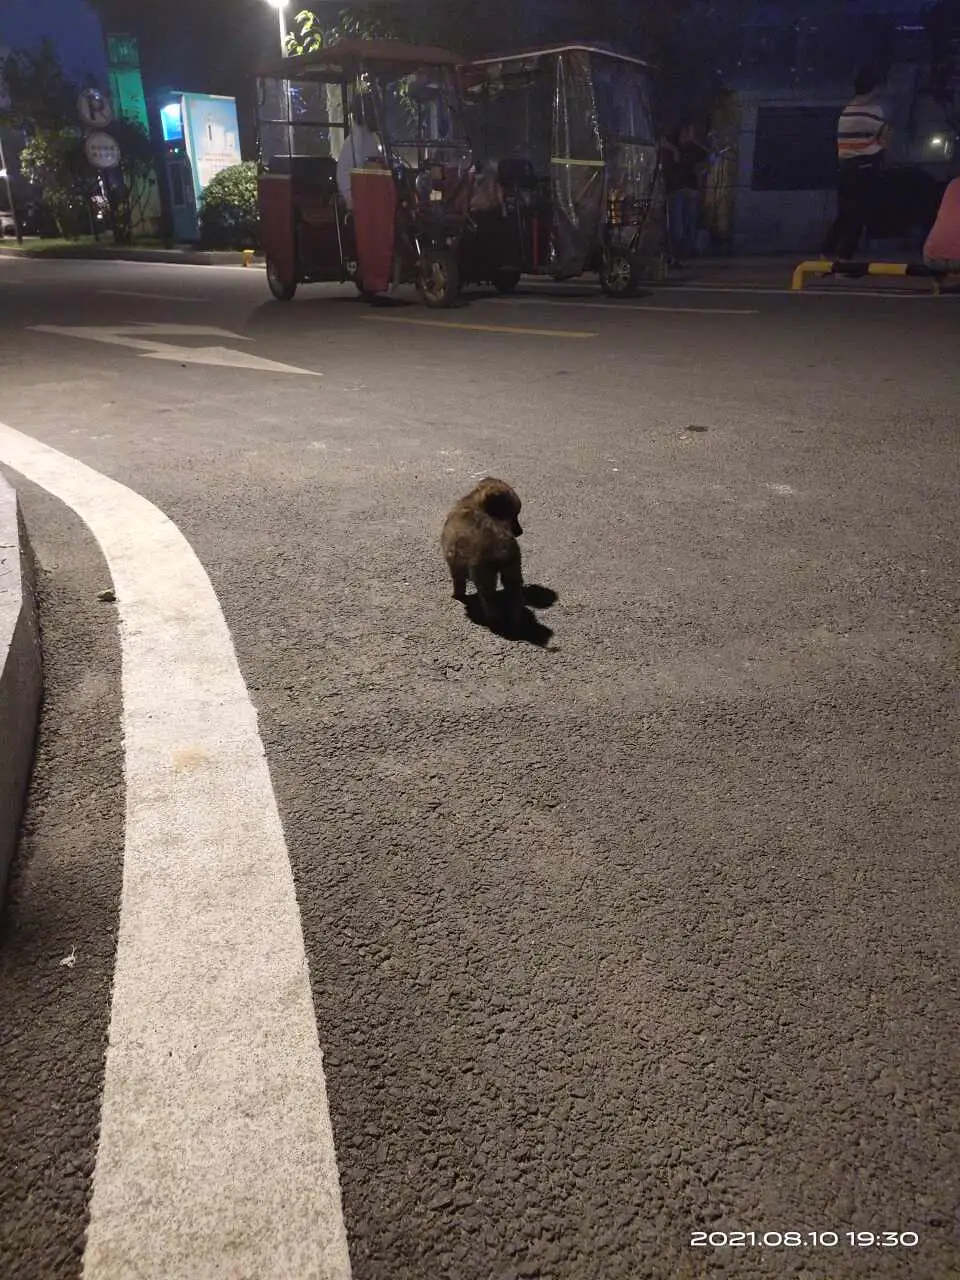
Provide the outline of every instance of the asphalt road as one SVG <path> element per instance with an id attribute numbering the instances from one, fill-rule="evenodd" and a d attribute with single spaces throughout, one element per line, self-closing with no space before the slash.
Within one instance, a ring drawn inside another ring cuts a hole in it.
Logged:
<path id="1" fill-rule="evenodd" d="M 371 309 L 345 289 L 307 289 L 287 307 L 269 300 L 260 270 L 0 260 L 0 420 L 141 494 L 174 521 L 210 575 L 256 710 L 293 873 L 324 1064 L 353 1273 L 357 1280 L 672 1280 L 690 1276 L 947 1277 L 960 1274 L 960 1108 L 958 1104 L 958 604 L 957 299 L 833 286 L 802 294 L 667 289 L 619 306 L 588 289 L 528 287 L 511 300 L 474 294 L 446 315 L 405 303 Z M 0 934 L 0 1274 L 28 1280 L 79 1276 L 96 1149 L 124 850 L 121 656 L 114 609 L 96 599 L 110 572 L 94 539 L 60 502 L 16 477 L 39 559 L 47 692 L 31 805 Z M 523 496 L 525 576 L 559 597 L 516 642 L 490 634 L 453 602 L 436 538 L 447 506 L 486 471 L 509 478 Z M 233 890 L 238 921 L 257 917 L 240 881 Z M 246 1273 L 207 1264 L 173 1280 Z"/>

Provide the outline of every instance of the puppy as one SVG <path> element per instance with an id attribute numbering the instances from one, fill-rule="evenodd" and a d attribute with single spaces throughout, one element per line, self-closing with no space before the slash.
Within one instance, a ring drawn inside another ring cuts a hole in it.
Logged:
<path id="1" fill-rule="evenodd" d="M 520 547 L 517 540 L 523 531 L 518 519 L 522 503 L 516 492 L 502 480 L 487 477 L 457 503 L 446 518 L 441 535 L 441 544 L 453 581 L 453 598 L 464 602 L 468 578 L 474 582 L 488 626 L 500 618 L 513 628 L 520 623 L 523 607 L 523 584 Z M 502 611 L 498 609 L 497 585 L 498 577 L 503 584 Z"/>

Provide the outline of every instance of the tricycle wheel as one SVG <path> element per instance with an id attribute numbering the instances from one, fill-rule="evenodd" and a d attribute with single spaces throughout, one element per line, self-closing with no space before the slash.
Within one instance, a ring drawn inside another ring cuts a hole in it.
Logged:
<path id="1" fill-rule="evenodd" d="M 600 284 L 604 293 L 613 297 L 627 297 L 635 293 L 639 284 L 639 271 L 635 259 L 624 250 L 606 250 L 601 264 L 600 273 Z"/>
<path id="2" fill-rule="evenodd" d="M 276 262 L 268 257 L 266 261 L 266 271 L 268 287 L 274 298 L 280 301 L 289 301 L 293 299 L 297 289 L 297 283 L 284 279 L 280 274 Z"/>
<path id="3" fill-rule="evenodd" d="M 521 272 L 516 270 L 503 268 L 494 272 L 492 283 L 498 292 L 502 294 L 508 294 L 515 291 L 521 279 Z"/>
<path id="4" fill-rule="evenodd" d="M 422 260 L 418 280 L 418 290 L 425 305 L 432 308 L 447 308 L 453 305 L 459 293 L 459 273 L 456 260 L 452 253 L 442 250 L 426 252 Z"/>

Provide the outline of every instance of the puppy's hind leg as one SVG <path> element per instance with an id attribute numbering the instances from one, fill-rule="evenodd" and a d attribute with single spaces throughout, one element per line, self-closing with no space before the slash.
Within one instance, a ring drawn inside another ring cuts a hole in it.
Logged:
<path id="1" fill-rule="evenodd" d="M 504 620 L 508 626 L 515 628 L 519 626 L 523 615 L 523 580 L 520 559 L 502 567 L 501 576 L 503 587 L 503 612 Z"/>
<path id="2" fill-rule="evenodd" d="M 445 548 L 445 558 L 452 581 L 453 589 L 452 594 L 453 598 L 461 602 L 465 600 L 468 577 L 468 570 L 464 565 L 461 559 L 450 549 Z"/>
<path id="3" fill-rule="evenodd" d="M 488 566 L 476 566 L 470 574 L 476 587 L 486 623 L 490 626 L 494 625 L 498 619 L 497 600 L 497 586 L 498 572 L 496 568 Z"/>

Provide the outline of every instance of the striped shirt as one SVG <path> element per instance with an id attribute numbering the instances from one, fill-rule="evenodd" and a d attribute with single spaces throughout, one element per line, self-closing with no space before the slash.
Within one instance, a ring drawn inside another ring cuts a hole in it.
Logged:
<path id="1" fill-rule="evenodd" d="M 884 108 L 872 95 L 855 96 L 839 116 L 837 136 L 838 156 L 840 161 L 879 155 L 884 149 L 882 134 L 886 124 Z"/>

